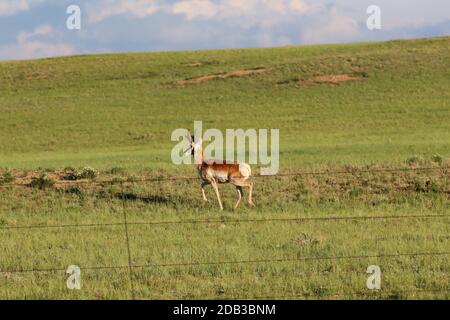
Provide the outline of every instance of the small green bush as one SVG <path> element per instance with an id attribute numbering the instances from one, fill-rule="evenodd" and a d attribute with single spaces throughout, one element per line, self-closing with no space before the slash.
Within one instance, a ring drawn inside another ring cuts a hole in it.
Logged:
<path id="1" fill-rule="evenodd" d="M 65 175 L 63 177 L 64 180 L 75 181 L 79 179 L 77 173 L 74 171 L 65 171 Z"/>
<path id="2" fill-rule="evenodd" d="M 412 165 L 417 164 L 421 164 L 419 163 L 423 162 L 423 158 L 420 156 L 413 156 L 409 158 L 406 161 L 407 164 L 411 166 Z"/>
<path id="3" fill-rule="evenodd" d="M 90 167 L 85 167 L 80 171 L 79 171 L 77 175 L 79 179 L 94 179 L 98 176 L 98 172 L 94 169 Z"/>
<path id="4" fill-rule="evenodd" d="M 81 195 L 82 193 L 82 191 L 80 187 L 78 186 L 70 186 L 69 188 L 65 189 L 65 191 L 63 192 L 70 194 Z"/>
<path id="5" fill-rule="evenodd" d="M 125 181 L 121 178 L 116 177 L 111 180 L 111 184 L 120 184 L 124 182 Z"/>
<path id="6" fill-rule="evenodd" d="M 443 156 L 436 154 L 437 155 L 433 155 L 431 159 L 434 162 L 440 165 L 442 165 L 443 164 L 445 159 L 444 158 Z"/>
<path id="7" fill-rule="evenodd" d="M 117 174 L 121 174 L 125 173 L 125 169 L 119 167 L 116 167 L 112 168 L 110 171 L 109 169 L 109 173 L 114 175 Z"/>
<path id="8" fill-rule="evenodd" d="M 9 172 L 6 172 L 1 175 L 0 176 L 0 184 L 4 184 L 11 183 L 15 181 L 15 177 Z"/>
<path id="9" fill-rule="evenodd" d="M 138 178 L 137 177 L 132 175 L 133 176 L 128 176 L 127 179 L 128 182 L 137 182 L 138 180 Z"/>
<path id="10" fill-rule="evenodd" d="M 35 188 L 38 188 L 42 190 L 44 189 L 53 187 L 55 183 L 56 182 L 52 179 L 43 174 L 38 178 L 33 178 L 31 182 L 31 186 Z"/>
<path id="11" fill-rule="evenodd" d="M 90 167 L 85 167 L 82 169 L 78 171 L 73 168 L 69 167 L 68 167 L 64 169 L 65 174 L 63 178 L 65 180 L 74 181 L 82 179 L 95 179 L 98 175 L 98 171 Z"/>

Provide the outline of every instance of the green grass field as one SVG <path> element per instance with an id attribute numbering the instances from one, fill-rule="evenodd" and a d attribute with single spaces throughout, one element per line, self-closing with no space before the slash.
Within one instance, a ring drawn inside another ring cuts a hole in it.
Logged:
<path id="1" fill-rule="evenodd" d="M 450 37 L 377 43 L 215 51 L 203 51 L 84 56 L 0 63 L 0 298 L 129 299 L 217 298 L 374 299 L 449 299 L 450 206 Z M 210 203 L 203 203 L 194 166 L 174 166 L 170 159 L 172 131 L 177 128 L 193 128 L 193 120 L 202 120 L 205 128 L 280 128 L 280 177 L 255 177 L 255 209 L 243 202 L 238 210 L 232 210 L 237 194 L 231 185 L 221 185 L 225 210 L 220 212 L 211 189 L 206 190 Z M 195 84 L 179 84 L 184 79 L 265 67 L 265 73 L 216 79 Z M 65 271 L 69 265 L 80 265 L 82 290 L 67 290 Z M 368 265 L 379 265 L 382 271 L 381 291 L 371 291 L 366 286 Z M 95 179 L 65 180 L 70 173 L 89 165 L 100 172 Z M 358 79 L 337 84 L 315 82 L 318 76 L 347 75 Z M 29 185 L 43 174 L 56 184 L 43 188 Z M 193 179 L 167 180 L 188 177 Z"/>

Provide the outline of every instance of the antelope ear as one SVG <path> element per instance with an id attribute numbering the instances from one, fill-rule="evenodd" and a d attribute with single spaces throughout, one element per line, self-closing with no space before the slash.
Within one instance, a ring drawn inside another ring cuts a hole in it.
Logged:
<path id="1" fill-rule="evenodd" d="M 192 137 L 189 131 L 188 132 L 185 136 L 191 144 L 193 141 Z"/>

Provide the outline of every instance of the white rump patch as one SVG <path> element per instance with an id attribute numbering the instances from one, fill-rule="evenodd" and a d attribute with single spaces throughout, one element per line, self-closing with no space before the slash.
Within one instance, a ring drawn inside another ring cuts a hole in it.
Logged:
<path id="1" fill-rule="evenodd" d="M 239 164 L 239 171 L 241 175 L 245 178 L 249 178 L 251 175 L 251 169 L 250 165 L 249 165 L 245 163 L 241 163 L 243 164 Z"/>

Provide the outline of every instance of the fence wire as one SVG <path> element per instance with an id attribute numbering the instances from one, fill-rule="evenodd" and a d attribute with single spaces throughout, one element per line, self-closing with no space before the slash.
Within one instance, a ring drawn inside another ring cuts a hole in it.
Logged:
<path id="1" fill-rule="evenodd" d="M 262 219 L 215 219 L 168 221 L 136 222 L 129 222 L 128 218 L 123 189 L 124 183 L 136 183 L 193 180 L 199 180 L 194 177 L 171 177 L 167 178 L 152 178 L 129 181 L 119 181 L 122 187 L 123 221 L 115 223 L 93 224 L 32 225 L 26 226 L 1 226 L 0 230 L 21 230 L 63 228 L 95 228 L 102 227 L 123 226 L 126 241 L 128 262 L 126 265 L 96 266 L 79 267 L 83 270 L 92 270 L 90 271 L 121 269 L 128 270 L 130 286 L 131 299 L 136 299 L 136 293 L 140 291 L 135 289 L 133 274 L 133 269 L 195 267 L 215 265 L 219 266 L 230 265 L 280 263 L 293 262 L 353 260 L 360 259 L 390 259 L 398 257 L 430 257 L 449 256 L 450 252 L 420 252 L 367 255 L 343 256 L 317 256 L 285 257 L 261 259 L 195 262 L 197 261 L 156 264 L 132 264 L 132 253 L 130 249 L 129 226 L 138 225 L 156 226 L 182 224 L 186 225 L 193 224 L 209 224 L 226 223 L 230 224 L 253 223 L 270 223 L 320 221 L 355 221 L 378 220 L 398 220 L 403 221 L 411 219 L 450 219 L 450 214 L 408 215 L 386 216 L 352 216 L 312 217 L 297 217 Z M 338 171 L 302 172 L 281 174 L 274 176 L 254 176 L 254 178 L 266 178 L 326 175 L 336 175 L 366 173 L 424 171 L 446 170 L 450 167 L 423 167 L 421 168 L 403 168 Z M 368 292 L 338 293 L 320 295 L 300 291 L 296 292 L 282 293 L 281 295 L 271 294 L 259 297 L 250 297 L 254 299 L 289 299 L 307 297 L 325 298 L 344 297 L 366 294 Z M 51 268 L 42 268 L 20 269 L 4 268 L 0 270 L 0 274 L 11 273 L 43 273 L 66 272 L 67 267 L 55 267 Z M 395 291 L 383 291 L 375 292 L 376 295 L 392 295 L 404 293 L 448 292 L 448 289 L 429 290 L 425 289 L 417 290 Z M 97 185 L 114 184 L 119 182 L 115 179 L 99 181 L 75 181 L 76 185 L 85 183 Z M 2 187 L 28 186 L 30 185 L 9 183 L 0 185 Z M 223 299 L 220 295 L 216 298 Z"/>
<path id="2" fill-rule="evenodd" d="M 393 173 L 408 172 L 433 171 L 450 170 L 450 166 L 446 166 L 442 167 L 427 167 L 405 168 L 358 169 L 350 169 L 346 171 L 320 171 L 284 173 L 273 175 L 252 175 L 252 178 L 265 178 L 265 179 L 281 177 L 294 177 L 311 176 L 334 175 L 347 175 L 367 173 Z M 199 177 L 194 176 L 190 177 L 165 177 L 151 178 L 137 179 L 123 180 L 119 178 L 107 180 L 78 180 L 70 181 L 72 185 L 81 185 L 85 184 L 94 185 L 104 185 L 113 184 L 134 183 L 159 182 L 171 181 L 175 182 L 180 181 L 198 181 Z M 2 183 L 0 187 L 30 187 L 30 184 L 8 183 Z"/>

